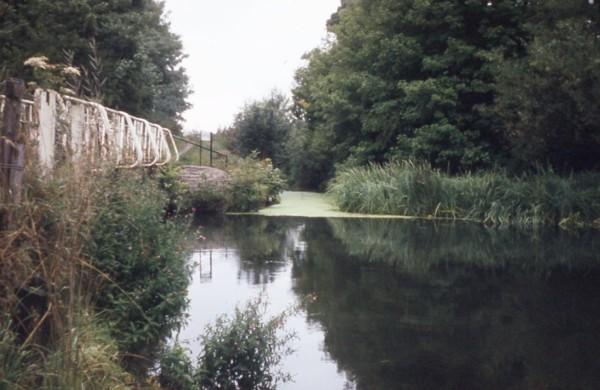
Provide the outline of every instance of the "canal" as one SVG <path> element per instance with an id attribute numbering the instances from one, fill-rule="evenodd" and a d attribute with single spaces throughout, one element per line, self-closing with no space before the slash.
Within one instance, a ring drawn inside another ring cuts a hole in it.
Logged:
<path id="1" fill-rule="evenodd" d="M 236 306 L 262 294 L 268 298 L 271 315 L 296 306 L 301 308 L 287 321 L 287 329 L 298 336 L 293 342 L 294 353 L 285 359 L 283 369 L 293 375 L 294 381 L 281 385 L 280 389 L 374 390 L 385 389 L 600 389 L 600 235 L 594 231 L 568 233 L 555 230 L 529 231 L 486 228 L 476 224 L 442 223 L 403 220 L 245 216 L 228 216 L 202 222 L 200 232 L 206 239 L 199 241 L 191 260 L 195 265 L 192 285 L 189 290 L 190 306 L 188 323 L 179 336 L 197 356 L 201 346 L 197 338 L 207 324 L 223 313 L 231 313 Z"/>

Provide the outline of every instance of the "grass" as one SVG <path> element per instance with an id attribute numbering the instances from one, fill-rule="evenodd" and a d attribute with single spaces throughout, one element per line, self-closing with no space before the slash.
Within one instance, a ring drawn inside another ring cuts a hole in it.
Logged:
<path id="1" fill-rule="evenodd" d="M 164 218 L 167 195 L 160 191 L 155 180 L 137 172 L 121 171 L 85 171 L 64 165 L 48 177 L 40 177 L 33 163 L 26 167 L 23 200 L 20 204 L 9 206 L 0 204 L 12 218 L 13 224 L 0 227 L 0 319 L 0 389 L 38 388 L 43 389 L 108 389 L 131 388 L 146 382 L 145 372 L 135 378 L 127 370 L 133 366 L 123 364 L 137 352 L 136 360 L 144 361 L 144 366 L 152 365 L 152 347 L 161 343 L 181 321 L 186 302 L 187 270 L 184 256 L 180 249 L 178 230 Z"/>
<path id="2" fill-rule="evenodd" d="M 519 176 L 510 176 L 503 172 L 491 172 L 458 176 L 449 176 L 424 164 L 408 162 L 395 162 L 385 165 L 372 165 L 344 170 L 338 173 L 329 185 L 328 192 L 342 211 L 371 214 L 388 214 L 434 218 L 459 219 L 475 221 L 490 225 L 516 225 L 529 227 L 547 225 L 567 227 L 599 226 L 600 222 L 600 173 L 583 173 L 564 177 L 548 171 Z"/>

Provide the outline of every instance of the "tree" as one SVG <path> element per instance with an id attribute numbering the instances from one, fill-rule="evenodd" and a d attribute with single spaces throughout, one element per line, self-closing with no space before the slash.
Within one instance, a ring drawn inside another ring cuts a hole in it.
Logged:
<path id="1" fill-rule="evenodd" d="M 16 0 L 0 0 L 0 71 L 7 75 L 30 80 L 33 72 L 22 64 L 31 56 L 48 56 L 50 63 L 59 63 L 65 60 L 65 51 L 72 54 L 71 58 L 74 66 L 82 68 L 90 65 L 89 56 L 94 54 L 89 42 L 95 39 L 98 57 L 103 65 L 103 76 L 107 79 L 103 92 L 105 104 L 151 120 L 176 130 L 180 129 L 181 114 L 189 107 L 186 99 L 189 94 L 188 80 L 181 63 L 183 57 L 181 40 L 169 30 L 169 24 L 164 19 L 164 8 L 162 3 L 152 0 L 42 0 L 31 2 Z"/>
<path id="2" fill-rule="evenodd" d="M 232 127 L 226 131 L 228 147 L 243 157 L 247 156 L 254 151 L 258 152 L 260 158 L 271 158 L 276 167 L 281 168 L 287 164 L 286 141 L 294 123 L 293 117 L 291 116 L 287 98 L 279 92 L 272 92 L 271 96 L 265 99 L 248 103 L 236 116 Z"/>
<path id="3" fill-rule="evenodd" d="M 595 169 L 599 168 L 600 144 L 600 69 L 598 65 L 600 61 L 600 17 L 598 6 L 572 0 L 538 2 L 534 3 L 535 14 L 526 26 L 534 37 L 525 57 L 503 62 L 499 69 L 498 87 L 499 95 L 495 109 L 504 122 L 512 150 L 512 156 L 516 164 L 526 168 L 536 163 L 549 164 L 559 170 Z"/>
<path id="4" fill-rule="evenodd" d="M 315 50 L 307 55 L 308 65 L 299 70 L 296 77 L 298 84 L 294 91 L 296 113 L 308 122 L 308 149 L 315 138 L 329 144 L 324 149 L 330 151 L 331 158 L 323 159 L 323 165 L 315 168 L 315 175 L 332 174 L 334 163 L 349 160 L 360 164 L 369 161 L 382 162 L 394 157 L 425 159 L 435 166 L 453 171 L 477 169 L 493 165 L 506 151 L 499 118 L 488 110 L 493 104 L 495 96 L 494 65 L 498 58 L 518 56 L 524 54 L 527 32 L 521 27 L 527 3 L 517 0 L 500 0 L 491 2 L 476 0 L 348 0 L 333 16 L 327 26 L 334 37 L 325 48 Z"/>

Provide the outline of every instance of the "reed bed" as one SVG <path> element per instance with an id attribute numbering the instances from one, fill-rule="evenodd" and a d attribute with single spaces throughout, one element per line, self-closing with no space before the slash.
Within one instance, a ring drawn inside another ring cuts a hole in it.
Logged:
<path id="1" fill-rule="evenodd" d="M 549 225 L 568 227 L 600 226 L 600 173 L 584 173 L 561 176 L 547 170 L 540 170 L 536 173 L 513 176 L 501 171 L 494 171 L 482 173 L 470 173 L 458 176 L 450 176 L 425 164 L 404 161 L 380 165 L 373 164 L 363 167 L 351 168 L 338 172 L 327 189 L 341 210 L 359 213 L 401 215 L 419 217 L 475 221 L 490 225 L 516 225 L 530 227 Z"/>

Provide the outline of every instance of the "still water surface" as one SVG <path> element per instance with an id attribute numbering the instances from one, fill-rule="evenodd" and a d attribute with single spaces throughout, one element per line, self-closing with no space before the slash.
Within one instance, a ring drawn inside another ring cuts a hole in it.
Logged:
<path id="1" fill-rule="evenodd" d="M 474 224 L 452 224 L 391 220 L 279 218 L 255 216 L 230 216 L 223 219 L 204 222 L 200 232 L 207 238 L 199 244 L 192 260 L 197 264 L 189 292 L 191 303 L 189 323 L 179 336 L 189 344 L 194 356 L 201 351 L 196 336 L 220 314 L 233 312 L 234 307 L 264 292 L 268 297 L 272 314 L 304 301 L 308 302 L 286 325 L 299 336 L 294 345 L 296 352 L 286 359 L 284 368 L 294 376 L 295 381 L 281 385 L 281 389 L 367 390 L 410 389 L 600 389 L 600 234 L 593 232 L 571 234 L 555 231 L 525 232 L 489 229 Z"/>

